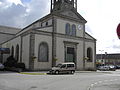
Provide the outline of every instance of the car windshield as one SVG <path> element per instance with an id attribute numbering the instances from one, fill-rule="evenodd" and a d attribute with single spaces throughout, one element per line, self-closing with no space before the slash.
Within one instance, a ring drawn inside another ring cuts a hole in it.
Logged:
<path id="1" fill-rule="evenodd" d="M 59 64 L 54 67 L 61 67 L 62 65 L 63 64 Z"/>

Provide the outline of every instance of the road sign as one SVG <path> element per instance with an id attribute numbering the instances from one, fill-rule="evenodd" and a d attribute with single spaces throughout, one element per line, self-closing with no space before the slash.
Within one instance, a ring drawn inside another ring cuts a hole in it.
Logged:
<path id="1" fill-rule="evenodd" d="M 120 23 L 117 27 L 117 33 L 119 40 L 120 38 Z"/>

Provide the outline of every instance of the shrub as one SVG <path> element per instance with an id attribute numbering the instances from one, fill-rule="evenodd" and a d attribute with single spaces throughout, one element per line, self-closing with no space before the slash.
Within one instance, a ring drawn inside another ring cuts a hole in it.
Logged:
<path id="1" fill-rule="evenodd" d="M 25 64 L 23 63 L 19 63 L 15 60 L 13 56 L 9 56 L 11 57 L 8 57 L 5 63 L 4 64 L 4 65 L 6 69 L 7 70 L 16 71 L 20 72 L 19 71 L 25 70 Z"/>
<path id="2" fill-rule="evenodd" d="M 25 68 L 25 64 L 23 63 L 16 63 L 15 66 L 16 68 L 20 68 L 24 70 Z"/>
<path id="3" fill-rule="evenodd" d="M 14 67 L 17 62 L 14 58 L 15 57 L 11 56 L 9 57 L 8 57 L 6 62 L 4 64 L 5 67 Z"/>

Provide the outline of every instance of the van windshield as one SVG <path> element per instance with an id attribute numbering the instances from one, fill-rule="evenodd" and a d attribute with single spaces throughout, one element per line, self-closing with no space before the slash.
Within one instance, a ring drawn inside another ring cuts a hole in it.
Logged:
<path id="1" fill-rule="evenodd" d="M 54 67 L 61 67 L 62 65 L 63 64 L 59 64 Z"/>

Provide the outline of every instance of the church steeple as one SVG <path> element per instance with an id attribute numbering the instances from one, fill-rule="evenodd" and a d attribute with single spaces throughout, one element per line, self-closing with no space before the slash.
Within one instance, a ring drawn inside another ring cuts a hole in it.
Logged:
<path id="1" fill-rule="evenodd" d="M 77 11 L 77 0 L 51 0 L 51 12 L 62 10 L 69 9 L 73 9 Z"/>

